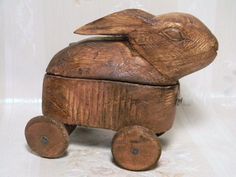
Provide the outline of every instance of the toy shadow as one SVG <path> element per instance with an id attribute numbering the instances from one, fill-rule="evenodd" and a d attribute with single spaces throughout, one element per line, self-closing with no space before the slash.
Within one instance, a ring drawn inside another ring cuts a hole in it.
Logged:
<path id="1" fill-rule="evenodd" d="M 70 144 L 76 144 L 86 146 L 94 146 L 104 148 L 111 148 L 111 144 L 113 136 L 114 136 L 115 132 L 111 130 L 102 129 L 94 128 L 90 128 L 77 126 L 77 127 L 74 131 L 70 136 Z"/>

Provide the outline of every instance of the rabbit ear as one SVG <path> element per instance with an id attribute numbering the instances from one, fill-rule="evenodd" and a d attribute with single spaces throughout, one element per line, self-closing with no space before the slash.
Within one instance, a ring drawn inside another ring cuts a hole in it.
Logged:
<path id="1" fill-rule="evenodd" d="M 137 9 L 128 9 L 118 12 L 114 13 L 99 19 L 84 26 L 83 26 L 75 31 L 74 33 L 78 34 L 89 35 L 124 35 L 129 33 L 137 28 L 139 28 L 145 26 L 150 25 L 152 20 L 154 16 L 144 11 Z"/>

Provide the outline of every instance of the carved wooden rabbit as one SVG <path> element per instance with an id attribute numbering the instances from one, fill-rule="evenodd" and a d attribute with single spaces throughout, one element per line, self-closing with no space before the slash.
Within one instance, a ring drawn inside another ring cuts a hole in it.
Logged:
<path id="1" fill-rule="evenodd" d="M 117 131 L 112 143 L 112 153 L 117 165 L 130 170 L 145 170 L 154 167 L 160 157 L 161 151 L 161 146 L 155 135 L 160 135 L 171 128 L 175 114 L 175 107 L 179 89 L 179 79 L 210 64 L 216 56 L 218 45 L 216 38 L 203 23 L 191 15 L 182 13 L 172 13 L 159 16 L 154 16 L 139 9 L 128 9 L 107 16 L 86 25 L 76 30 L 75 33 L 89 35 L 114 35 L 110 37 L 91 38 L 71 45 L 55 55 L 48 66 L 44 79 L 42 103 L 43 115 L 30 120 L 25 129 L 26 140 L 33 151 L 42 157 L 55 158 L 63 155 L 69 145 L 69 135 L 77 125 L 91 127 L 110 129 Z"/>

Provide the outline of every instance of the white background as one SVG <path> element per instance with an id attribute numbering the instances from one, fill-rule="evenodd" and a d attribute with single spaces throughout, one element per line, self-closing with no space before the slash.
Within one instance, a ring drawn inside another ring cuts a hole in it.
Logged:
<path id="1" fill-rule="evenodd" d="M 236 173 L 236 116 L 236 63 L 235 59 L 236 45 L 236 0 L 177 0 L 65 0 L 43 0 L 39 1 L 25 0 L 0 0 L 0 153 L 0 177 L 30 177 L 75 176 L 79 177 L 96 176 L 148 177 L 152 176 L 171 177 L 233 177 Z M 83 38 L 72 33 L 76 28 L 103 16 L 126 8 L 140 8 L 156 15 L 174 11 L 188 12 L 196 16 L 204 22 L 218 39 L 219 43 L 219 51 L 216 60 L 207 68 L 181 79 L 181 89 L 184 100 L 183 104 L 177 108 L 176 120 L 173 128 L 160 138 L 163 146 L 163 151 L 158 168 L 145 172 L 132 172 L 121 169 L 114 165 L 111 158 L 110 145 L 114 131 L 79 128 L 73 133 L 67 156 L 56 160 L 43 159 L 33 155 L 27 147 L 24 137 L 24 127 L 29 119 L 41 113 L 41 104 L 42 82 L 46 67 L 53 55 L 70 43 Z"/>

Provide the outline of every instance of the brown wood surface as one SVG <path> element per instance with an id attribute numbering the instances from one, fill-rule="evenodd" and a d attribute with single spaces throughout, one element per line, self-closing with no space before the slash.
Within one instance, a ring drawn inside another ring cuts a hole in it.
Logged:
<path id="1" fill-rule="evenodd" d="M 91 38 L 71 45 L 64 49 L 54 56 L 47 68 L 47 73 L 60 76 L 78 78 L 99 79 L 130 82 L 133 83 L 149 84 L 151 85 L 172 84 L 175 82 L 167 79 L 159 72 L 149 63 L 141 57 L 136 51 L 131 48 L 129 43 L 127 42 L 125 38 L 115 37 L 117 38 L 107 37 L 103 38 Z"/>
<path id="2" fill-rule="evenodd" d="M 174 120 L 176 100 L 179 86 L 177 85 L 161 87 L 159 86 L 153 86 L 110 81 L 85 79 L 66 78 L 58 76 L 46 75 L 44 80 L 42 106 L 44 115 L 64 123 L 65 124 L 70 124 L 118 130 L 124 126 L 135 125 L 142 125 L 152 130 L 156 133 L 164 132 L 170 129 Z"/>
<path id="3" fill-rule="evenodd" d="M 147 61 L 162 75 L 161 80 L 157 82 L 158 84 L 167 85 L 172 82 L 173 83 L 182 77 L 206 66 L 212 62 L 216 55 L 216 52 L 218 48 L 218 43 L 216 38 L 204 24 L 197 18 L 191 15 L 183 13 L 171 13 L 158 16 L 154 16 L 141 10 L 135 9 L 128 9 L 123 11 L 117 12 L 99 19 L 80 28 L 74 32 L 78 34 L 93 35 L 105 34 L 106 35 L 122 35 L 127 37 L 132 48 L 136 50 L 137 53 Z"/>
<path id="4" fill-rule="evenodd" d="M 114 137 L 112 143 L 112 152 L 114 159 L 117 164 L 123 168 L 130 170 L 146 170 L 155 167 L 160 157 L 161 153 L 161 146 L 154 133 L 148 129 L 141 126 L 130 126 L 132 127 L 127 127 L 123 128 L 119 131 L 117 133 Z"/>
<path id="5" fill-rule="evenodd" d="M 27 124 L 25 128 L 25 136 L 28 144 L 32 151 L 36 153 L 40 156 L 50 158 L 57 158 L 63 156 L 68 146 L 69 142 L 69 136 L 67 131 L 63 124 L 52 119 L 44 117 L 45 116 L 37 116 L 39 117 L 32 118 Z"/>

